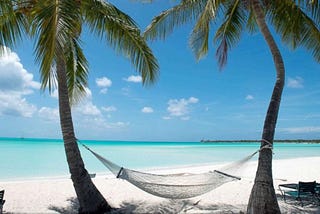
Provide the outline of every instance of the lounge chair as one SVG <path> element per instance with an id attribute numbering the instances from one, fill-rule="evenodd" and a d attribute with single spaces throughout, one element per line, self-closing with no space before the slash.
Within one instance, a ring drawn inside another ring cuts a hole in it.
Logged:
<path id="1" fill-rule="evenodd" d="M 300 201 L 301 205 L 302 207 L 303 205 L 303 199 L 311 201 L 310 200 L 319 202 L 319 195 L 318 195 L 316 190 L 318 185 L 316 182 L 317 181 L 311 182 L 301 182 L 301 181 L 297 184 L 293 183 L 289 184 L 280 184 L 279 186 L 279 190 L 280 190 L 285 202 L 286 202 L 286 196 L 290 196 Z"/>
<path id="2" fill-rule="evenodd" d="M 0 193 L 0 214 L 2 214 L 3 208 L 3 206 L 5 202 L 4 198 L 3 200 L 4 194 L 4 190 L 1 190 Z"/>

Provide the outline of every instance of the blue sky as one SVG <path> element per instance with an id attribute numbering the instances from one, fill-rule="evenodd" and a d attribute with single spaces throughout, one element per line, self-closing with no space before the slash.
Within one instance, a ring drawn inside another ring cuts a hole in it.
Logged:
<path id="1" fill-rule="evenodd" d="M 169 141 L 198 141 L 202 139 L 260 139 L 265 116 L 275 79 L 274 64 L 261 34 L 243 35 L 240 43 L 229 53 L 227 66 L 219 72 L 215 57 L 215 48 L 211 42 L 209 53 L 205 58 L 197 62 L 188 45 L 188 38 L 192 28 L 191 24 L 176 29 L 165 41 L 155 41 L 149 43 L 160 64 L 160 75 L 155 85 L 142 87 L 141 79 L 130 64 L 129 60 L 117 54 L 102 41 L 84 30 L 82 37 L 84 50 L 90 65 L 88 95 L 82 102 L 73 108 L 73 118 L 77 137 L 81 139 Z M 61 138 L 59 119 L 57 94 L 39 91 L 39 68 L 34 62 L 32 41 L 25 40 L 16 48 L 0 59 L 0 137 L 24 137 Z M 292 51 L 280 43 L 280 40 L 276 37 L 282 53 L 286 69 L 286 81 L 277 125 L 275 139 L 294 139 L 299 138 L 312 139 L 319 138 L 320 130 L 320 70 L 319 64 L 315 62 L 311 55 L 303 49 Z M 174 1 L 160 1 L 153 4 L 143 4 L 132 1 L 114 1 L 115 5 L 133 17 L 143 30 L 154 16 L 174 5 Z"/>

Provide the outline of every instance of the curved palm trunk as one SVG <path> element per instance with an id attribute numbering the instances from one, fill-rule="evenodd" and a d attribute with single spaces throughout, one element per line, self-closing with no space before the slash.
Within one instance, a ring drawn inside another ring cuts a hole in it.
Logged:
<path id="1" fill-rule="evenodd" d="M 73 183 L 80 206 L 79 213 L 102 213 L 111 209 L 107 202 L 95 186 L 92 181 L 87 171 L 84 166 L 76 140 L 74 132 L 70 106 L 67 86 L 66 77 L 65 63 L 62 59 L 58 59 L 57 66 L 58 87 L 59 93 L 59 105 L 60 121 L 63 137 L 66 156 Z"/>
<path id="2" fill-rule="evenodd" d="M 267 145 L 269 141 L 273 146 L 274 135 L 280 104 L 283 88 L 284 86 L 285 70 L 281 54 L 267 26 L 265 19 L 265 15 L 258 0 L 252 0 L 252 7 L 255 14 L 258 26 L 266 41 L 272 54 L 276 70 L 276 80 L 264 124 L 261 144 L 261 148 Z M 252 214 L 275 214 L 280 213 L 280 210 L 273 185 L 272 168 L 272 149 L 262 149 L 259 154 L 258 165 L 254 185 L 252 189 L 247 208 L 247 213 Z"/>

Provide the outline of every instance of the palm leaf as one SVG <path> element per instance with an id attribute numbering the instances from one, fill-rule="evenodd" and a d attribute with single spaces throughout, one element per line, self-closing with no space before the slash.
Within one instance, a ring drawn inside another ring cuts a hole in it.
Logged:
<path id="1" fill-rule="evenodd" d="M 320 41 L 319 22 L 313 19 L 312 11 L 310 9 L 302 10 L 301 6 L 292 1 L 286 0 L 284 1 L 274 1 L 274 5 L 273 3 L 268 10 L 268 16 L 271 22 L 275 27 L 276 31 L 281 35 L 283 41 L 287 44 L 294 49 L 300 46 L 303 46 L 307 49 L 311 51 L 314 58 L 320 63 Z"/>
<path id="2" fill-rule="evenodd" d="M 55 83 L 56 79 L 56 75 L 53 68 L 56 48 L 56 40 L 58 21 L 57 6 L 53 0 L 52 2 L 46 1 L 42 1 L 35 5 L 33 9 L 33 13 L 32 34 L 36 36 L 36 46 L 35 50 L 36 58 L 36 62 L 40 63 L 41 77 L 40 77 L 42 85 L 41 88 L 44 90 L 48 86 L 50 93 L 56 85 Z"/>
<path id="3" fill-rule="evenodd" d="M 86 94 L 86 90 L 85 89 L 87 85 L 88 75 L 88 63 L 83 53 L 80 43 L 79 39 L 75 38 L 72 39 L 72 40 L 67 43 L 65 47 L 66 63 L 67 72 L 66 74 L 67 78 L 68 92 L 70 98 L 71 104 L 75 104 L 79 102 L 84 96 Z"/>
<path id="4" fill-rule="evenodd" d="M 189 43 L 191 48 L 195 54 L 196 58 L 198 60 L 208 53 L 209 47 L 208 42 L 209 40 L 210 22 L 214 20 L 218 12 L 220 1 L 210 0 L 208 0 L 204 8 L 204 9 L 200 15 L 192 32 L 190 38 Z"/>
<path id="5" fill-rule="evenodd" d="M 37 42 L 36 43 L 36 61 L 40 63 L 41 75 L 42 89 L 48 88 L 51 93 L 54 87 L 55 89 L 56 83 L 56 74 L 54 69 L 57 58 L 65 55 L 64 49 L 67 43 L 70 39 L 78 36 L 81 22 L 81 16 L 79 6 L 76 1 L 61 0 L 55 1 L 45 0 L 47 1 L 40 1 L 34 5 L 32 16 L 33 16 L 32 31 L 32 35 L 36 35 Z"/>
<path id="6" fill-rule="evenodd" d="M 87 0 L 83 2 L 83 6 L 84 18 L 92 32 L 93 32 L 106 40 L 108 44 L 118 52 L 129 58 L 132 64 L 141 75 L 143 80 L 143 84 L 154 83 L 158 74 L 158 63 L 151 50 L 142 36 L 141 37 L 140 31 L 136 25 L 130 17 L 109 3 L 97 0 Z"/>
<path id="7" fill-rule="evenodd" d="M 26 18 L 21 12 L 17 6 L 17 1 L 7 0 L 1 0 L 0 3 L 0 55 L 2 52 L 4 47 L 7 46 L 11 47 L 16 45 L 17 42 L 20 41 L 22 36 L 26 29 L 28 29 Z"/>
<path id="8" fill-rule="evenodd" d="M 247 29 L 249 33 L 255 33 L 259 31 L 259 28 L 258 28 L 254 14 L 252 11 L 252 10 L 249 11 L 248 20 L 246 26 Z"/>
<path id="9" fill-rule="evenodd" d="M 298 7 L 303 9 L 306 13 L 310 14 L 310 16 L 314 21 L 316 23 L 320 24 L 320 4 L 319 0 L 295 0 L 296 4 Z"/>
<path id="10" fill-rule="evenodd" d="M 190 21 L 194 20 L 198 18 L 198 16 L 207 4 L 205 0 L 182 0 L 181 3 L 172 8 L 162 12 L 162 13 L 154 18 L 151 23 L 146 29 L 144 33 L 144 37 L 148 39 L 153 40 L 157 38 L 164 39 L 172 32 L 174 28 L 182 25 Z"/>
<path id="11" fill-rule="evenodd" d="M 220 69 L 222 69 L 226 65 L 227 61 L 228 50 L 238 43 L 242 32 L 247 20 L 247 14 L 245 10 L 244 5 L 241 4 L 240 0 L 235 1 L 225 5 L 225 19 L 215 33 L 214 42 L 218 44 L 218 49 L 217 47 L 216 55 Z"/>

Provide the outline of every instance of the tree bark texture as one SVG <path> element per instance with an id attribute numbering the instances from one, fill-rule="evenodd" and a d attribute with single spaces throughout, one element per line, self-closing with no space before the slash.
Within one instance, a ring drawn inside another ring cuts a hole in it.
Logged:
<path id="1" fill-rule="evenodd" d="M 264 124 L 261 144 L 258 162 L 258 166 L 254 183 L 249 200 L 247 210 L 247 214 L 276 214 L 281 212 L 278 204 L 273 183 L 272 170 L 272 150 L 265 148 L 266 145 L 273 146 L 273 143 L 275 131 L 282 93 L 284 87 L 285 71 L 284 65 L 281 54 L 267 25 L 265 19 L 265 15 L 259 0 L 251 0 L 251 6 L 255 14 L 258 26 L 272 54 L 276 70 L 276 80 Z"/>
<path id="2" fill-rule="evenodd" d="M 99 191 L 93 183 L 87 171 L 84 166 L 84 163 L 81 156 L 75 136 L 68 93 L 66 74 L 66 67 L 63 59 L 59 58 L 57 64 L 58 89 L 59 93 L 59 105 L 60 121 L 64 143 L 65 151 L 71 177 L 76 193 L 79 203 L 79 213 L 103 213 L 110 210 L 112 209 Z"/>

